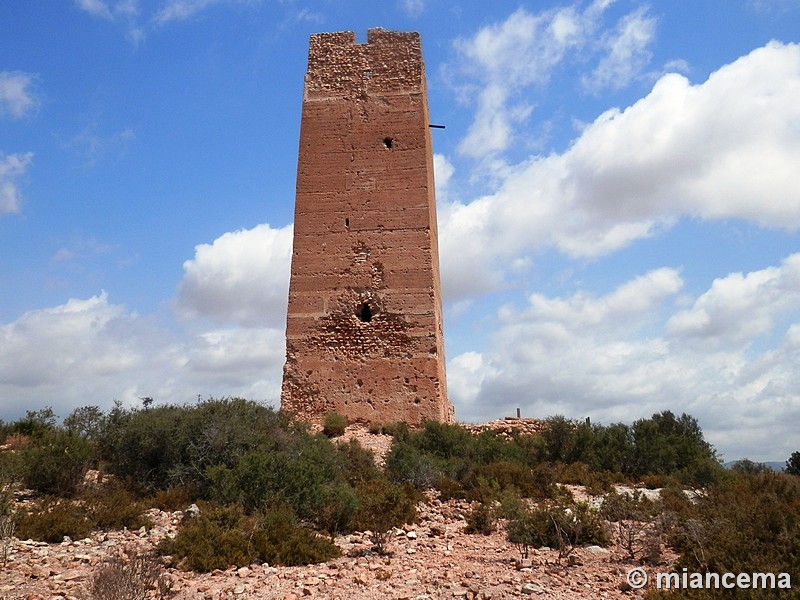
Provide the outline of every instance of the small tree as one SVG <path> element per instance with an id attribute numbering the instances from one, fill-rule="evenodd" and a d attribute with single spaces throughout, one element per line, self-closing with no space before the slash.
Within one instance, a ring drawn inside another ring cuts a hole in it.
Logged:
<path id="1" fill-rule="evenodd" d="M 100 438 L 104 435 L 107 423 L 107 418 L 98 406 L 84 406 L 75 409 L 68 417 L 64 419 L 64 425 L 69 432 L 85 439 L 96 440 Z"/>
<path id="2" fill-rule="evenodd" d="M 785 472 L 791 475 L 800 476 L 800 451 L 794 451 L 786 462 L 785 468 Z"/>
<path id="3" fill-rule="evenodd" d="M 343 435 L 348 424 L 348 420 L 347 417 L 337 413 L 327 413 L 324 418 L 323 429 L 323 433 L 325 436 L 330 438 L 339 437 Z"/>

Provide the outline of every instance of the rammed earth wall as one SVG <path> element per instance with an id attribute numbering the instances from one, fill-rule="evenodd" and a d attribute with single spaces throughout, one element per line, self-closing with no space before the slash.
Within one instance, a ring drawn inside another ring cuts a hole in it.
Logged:
<path id="1" fill-rule="evenodd" d="M 356 421 L 385 423 L 403 421 L 416 425 L 426 420 L 453 421 L 455 412 L 447 399 L 431 139 L 424 71 L 419 34 L 370 29 L 367 44 L 358 44 L 352 31 L 311 36 L 303 102 L 294 227 L 294 241 L 287 324 L 287 351 L 282 390 L 282 406 L 308 420 L 319 422 L 327 412 L 338 412 Z"/>

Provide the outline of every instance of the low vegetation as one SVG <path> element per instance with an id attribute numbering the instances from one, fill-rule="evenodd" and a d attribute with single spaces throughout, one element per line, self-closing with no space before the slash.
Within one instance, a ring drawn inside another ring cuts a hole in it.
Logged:
<path id="1" fill-rule="evenodd" d="M 502 436 L 488 431 L 475 436 L 460 426 L 429 422 L 415 431 L 400 423 L 374 427 L 373 432 L 393 436 L 383 469 L 376 465 L 373 454 L 354 440 L 340 441 L 348 421 L 341 415 L 329 414 L 319 435 L 281 412 L 245 399 L 209 399 L 195 404 L 156 406 L 150 401 L 133 410 L 117 404 L 108 413 L 92 406 L 77 409 L 60 424 L 50 408 L 28 412 L 22 420 L 0 426 L 0 563 L 6 562 L 11 536 L 54 542 L 85 537 L 95 530 L 150 528 L 145 509 L 181 510 L 196 502 L 200 514 L 185 517 L 174 539 L 165 539 L 157 551 L 174 565 L 199 572 L 248 565 L 257 560 L 284 566 L 317 563 L 337 556 L 336 535 L 370 530 L 374 552 L 385 553 L 392 528 L 415 522 L 423 492 L 435 490 L 441 499 L 460 498 L 473 504 L 465 516 L 467 532 L 480 536 L 502 531 L 524 559 L 532 548 L 548 546 L 567 559 L 577 546 L 617 544 L 632 562 L 657 563 L 666 544 L 681 554 L 677 567 L 702 572 L 787 572 L 800 581 L 800 451 L 788 458 L 784 474 L 744 463 L 725 471 L 694 418 L 665 411 L 630 424 L 592 425 L 559 417 L 549 419 L 539 434 Z M 111 562 L 98 571 L 91 583 L 96 598 L 115 586 L 168 597 L 150 556 L 137 561 Z M 575 501 L 563 484 L 582 485 L 603 499 L 599 509 Z M 639 491 L 615 491 L 615 485 L 664 488 L 654 500 Z M 13 491 L 28 488 L 35 495 L 22 506 L 14 502 Z M 692 598 L 716 598 L 715 592 L 680 591 Z M 705 490 L 693 502 L 686 499 L 685 487 Z M 649 593 L 656 599 L 679 592 Z M 752 589 L 748 598 L 767 597 Z"/>

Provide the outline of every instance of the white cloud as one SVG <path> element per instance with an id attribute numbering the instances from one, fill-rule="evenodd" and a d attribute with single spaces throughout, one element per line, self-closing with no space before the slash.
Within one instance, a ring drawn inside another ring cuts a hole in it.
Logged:
<path id="1" fill-rule="evenodd" d="M 443 203 L 449 195 L 449 190 L 448 185 L 456 169 L 444 154 L 434 154 L 433 159 L 435 182 L 435 190 L 437 203 Z"/>
<path id="2" fill-rule="evenodd" d="M 444 286 L 455 296 L 479 293 L 508 275 L 507 264 L 550 245 L 574 257 L 599 257 L 671 226 L 681 216 L 709 219 L 741 218 L 761 226 L 795 230 L 800 228 L 800 108 L 800 45 L 773 42 L 717 70 L 704 83 L 694 85 L 678 73 L 663 76 L 648 95 L 624 110 L 612 109 L 599 116 L 562 155 L 537 156 L 504 170 L 497 191 L 468 203 L 454 202 L 440 211 L 440 242 L 443 270 L 457 284 Z"/>
<path id="3" fill-rule="evenodd" d="M 23 118 L 36 110 L 39 104 L 38 100 L 32 90 L 35 76 L 29 73 L 0 71 L 0 118 L 7 115 L 15 119 Z"/>
<path id="4" fill-rule="evenodd" d="M 516 91 L 532 84 L 545 82 L 554 66 L 562 59 L 567 48 L 579 44 L 585 27 L 572 7 L 535 15 L 520 7 L 502 23 L 485 26 L 471 38 L 457 40 L 456 48 L 465 62 L 464 68 L 478 79 L 482 88 L 477 97 L 476 117 L 459 146 L 459 153 L 470 157 L 477 158 L 505 150 L 511 142 L 511 129 L 514 122 L 508 108 L 509 101 Z"/>
<path id="5" fill-rule="evenodd" d="M 130 127 L 115 133 L 107 134 L 99 133 L 97 124 L 91 124 L 70 138 L 64 145 L 73 150 L 83 158 L 87 167 L 93 167 L 100 161 L 109 156 L 122 157 L 126 152 L 129 145 L 135 141 L 136 137 L 135 133 Z"/>
<path id="6" fill-rule="evenodd" d="M 581 12 L 574 5 L 533 14 L 520 7 L 504 21 L 481 28 L 474 36 L 457 40 L 455 46 L 462 62 L 461 69 L 467 77 L 478 81 L 468 87 L 477 89 L 475 118 L 458 148 L 460 154 L 472 158 L 482 158 L 508 149 L 514 138 L 514 131 L 527 121 L 533 110 L 528 87 L 545 85 L 556 68 L 579 52 L 583 61 L 595 51 L 593 38 L 603 27 L 602 19 L 606 10 L 614 2 L 607 0 L 597 0 Z M 646 48 L 653 39 L 656 21 L 647 16 L 645 9 L 639 9 L 622 18 L 614 31 L 604 34 L 601 49 L 607 54 L 587 83 L 594 89 L 607 86 L 622 87 L 650 60 Z"/>
<path id="7" fill-rule="evenodd" d="M 757 336 L 770 332 L 779 318 L 797 311 L 800 306 L 800 254 L 795 254 L 786 258 L 781 265 L 745 274 L 734 273 L 714 281 L 710 289 L 696 300 L 690 309 L 678 312 L 668 322 L 669 333 L 684 342 L 700 341 L 709 346 L 730 348 L 745 346 Z"/>
<path id="8" fill-rule="evenodd" d="M 28 168 L 32 163 L 33 157 L 33 153 L 26 153 L 5 155 L 0 151 L 0 215 L 7 213 L 16 213 L 20 211 L 21 205 L 21 196 L 18 185 L 16 180 L 26 172 Z"/>
<path id="9" fill-rule="evenodd" d="M 152 29 L 174 22 L 184 21 L 213 6 L 220 4 L 248 4 L 261 2 L 258 0 L 160 0 L 156 2 L 147 3 L 148 7 L 152 7 L 147 14 L 143 14 L 141 0 L 75 0 L 76 7 L 94 17 L 113 22 L 120 22 L 125 25 L 127 38 L 135 44 L 141 43 Z M 297 20 L 315 20 L 318 16 L 304 9 L 297 13 Z"/>
<path id="10" fill-rule="evenodd" d="M 401 0 L 401 7 L 409 16 L 414 17 L 418 17 L 424 12 L 425 8 L 425 0 Z"/>
<path id="11" fill-rule="evenodd" d="M 60 306 L 30 311 L 9 324 L 0 324 L 0 418 L 11 420 L 22 416 L 26 410 L 50 406 L 63 418 L 77 406 L 92 404 L 108 409 L 115 398 L 129 405 L 138 405 L 141 397 L 152 397 L 161 402 L 181 403 L 193 401 L 198 396 L 237 396 L 277 402 L 284 354 L 283 328 L 234 328 L 205 331 L 195 335 L 172 331 L 169 335 L 157 320 L 132 313 L 123 306 L 111 304 L 104 293 L 85 300 L 73 299 Z"/>
<path id="12" fill-rule="evenodd" d="M 723 448 L 737 448 L 752 459 L 765 460 L 789 455 L 800 416 L 800 376 L 795 367 L 800 356 L 798 254 L 787 258 L 780 266 L 726 278 L 732 286 L 744 291 L 744 302 L 731 290 L 721 291 L 719 281 L 697 298 L 692 309 L 737 299 L 735 307 L 726 308 L 727 326 L 715 330 L 715 346 L 687 344 L 683 332 L 675 332 L 674 321 L 663 315 L 676 314 L 676 296 L 683 286 L 677 270 L 666 268 L 655 270 L 625 283 L 600 298 L 580 292 L 561 299 L 533 293 L 524 307 L 506 306 L 498 312 L 496 333 L 488 349 L 481 352 L 470 351 L 454 357 L 448 364 L 448 388 L 461 420 L 472 421 L 513 414 L 518 406 L 528 416 L 563 414 L 575 419 L 590 416 L 595 422 L 629 422 L 665 409 L 692 414 L 699 419 L 712 443 Z M 755 354 L 747 342 L 767 339 L 767 349 Z M 795 319 L 791 326 L 781 325 L 773 316 Z M 750 317 L 759 321 L 759 326 L 747 327 Z M 743 325 L 744 333 L 733 325 Z M 766 438 L 774 442 L 764 447 Z"/>
<path id="13" fill-rule="evenodd" d="M 604 44 L 608 49 L 608 54 L 601 61 L 590 77 L 584 78 L 584 85 L 594 91 L 609 87 L 617 89 L 624 87 L 650 62 L 651 54 L 648 49 L 655 35 L 656 25 L 656 20 L 648 16 L 646 7 L 641 7 L 632 13 L 623 17 L 617 25 L 616 30 L 604 40 Z"/>
<path id="14" fill-rule="evenodd" d="M 108 5 L 102 0 L 76 0 L 77 7 L 91 15 L 102 19 L 113 20 L 114 16 Z"/>
<path id="15" fill-rule="evenodd" d="M 70 300 L 66 304 L 52 308 L 27 312 L 12 324 L 0 326 L 1 350 L 3 358 L 0 362 L 0 380 L 3 386 L 15 386 L 19 387 L 59 385 L 73 380 L 76 371 L 101 376 L 118 373 L 135 365 L 138 360 L 136 353 L 107 335 L 124 311 L 123 307 L 108 305 L 106 293 L 85 300 Z M 14 396 L 5 394 L 6 399 Z"/>
<path id="16" fill-rule="evenodd" d="M 223 234 L 212 243 L 196 246 L 194 259 L 184 262 L 184 277 L 179 287 L 178 310 L 186 318 L 202 317 L 221 322 L 260 326 L 268 325 L 281 328 L 285 326 L 292 239 L 292 226 L 276 229 L 263 223 L 252 229 Z"/>
<path id="17" fill-rule="evenodd" d="M 254 2 L 254 0 L 166 0 L 156 12 L 153 19 L 156 24 L 161 25 L 174 21 L 181 21 L 192 17 L 198 13 L 211 7 L 218 4 L 231 3 L 245 4 Z"/>
<path id="18" fill-rule="evenodd" d="M 155 16 L 155 21 L 160 24 L 176 20 L 184 20 L 212 5 L 217 4 L 224 0 L 168 0 L 159 10 Z"/>

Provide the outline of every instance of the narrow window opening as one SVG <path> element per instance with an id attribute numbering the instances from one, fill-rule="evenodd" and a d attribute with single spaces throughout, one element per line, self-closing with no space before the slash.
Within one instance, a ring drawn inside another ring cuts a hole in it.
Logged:
<path id="1" fill-rule="evenodd" d="M 364 302 L 361 306 L 357 312 L 357 315 L 360 321 L 368 323 L 372 321 L 372 311 L 368 304 Z"/>
<path id="2" fill-rule="evenodd" d="M 350 227 L 350 219 L 346 217 L 344 221 L 346 229 L 349 229 Z"/>
<path id="3" fill-rule="evenodd" d="M 387 138 L 384 138 L 383 143 L 386 149 L 392 149 L 393 145 L 393 138 L 389 137 L 385 137 Z"/>

